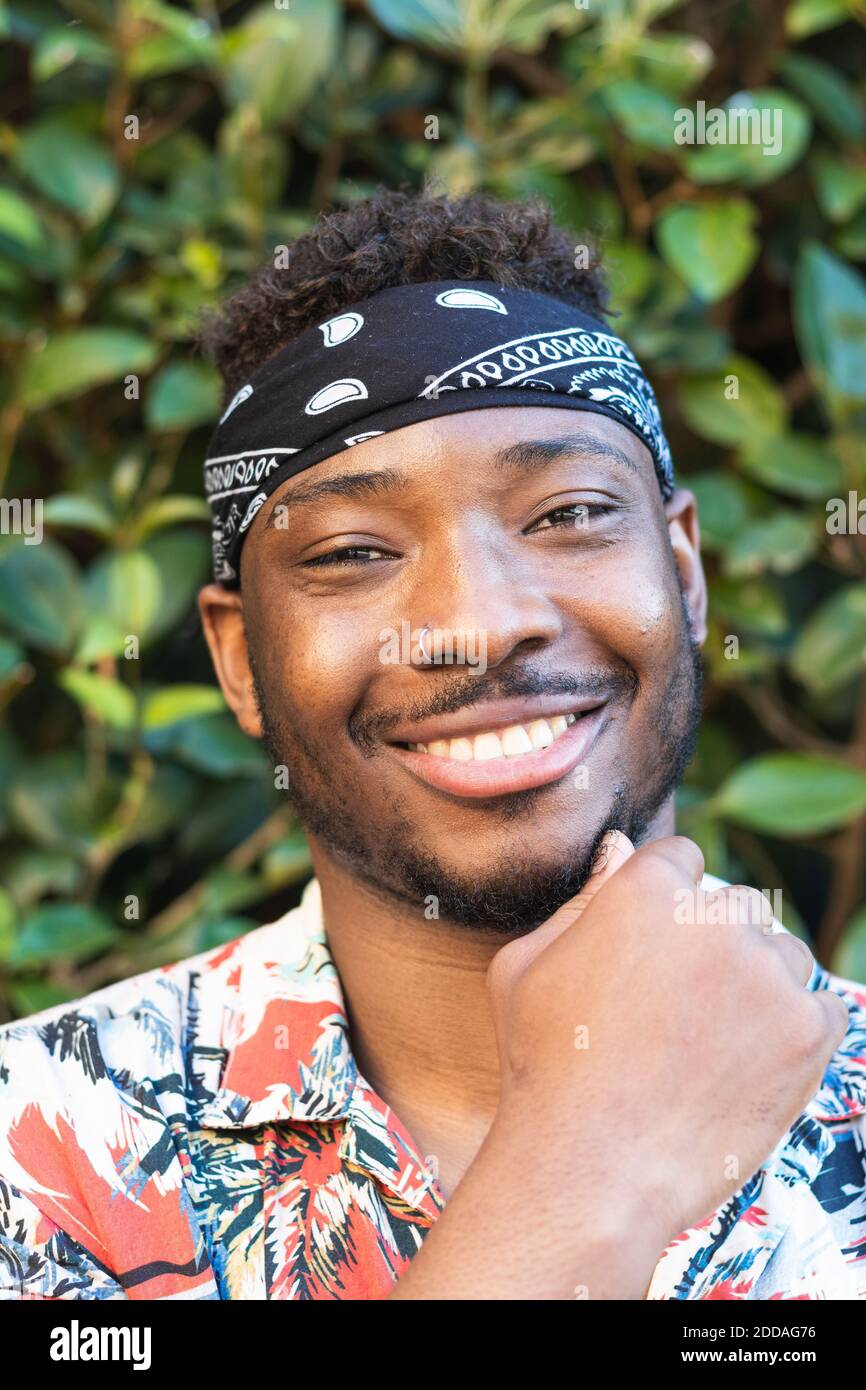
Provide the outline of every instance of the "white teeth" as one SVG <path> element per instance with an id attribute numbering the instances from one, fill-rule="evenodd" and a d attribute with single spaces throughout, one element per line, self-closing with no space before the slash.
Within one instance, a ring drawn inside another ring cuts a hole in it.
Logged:
<path id="1" fill-rule="evenodd" d="M 473 755 L 476 761 L 488 760 L 503 756 L 503 747 L 498 735 L 492 732 L 478 735 L 474 738 Z"/>
<path id="2" fill-rule="evenodd" d="M 513 756 L 533 751 L 533 745 L 528 733 L 522 725 L 517 725 L 506 729 L 501 737 L 503 750 L 506 756 Z"/>
<path id="3" fill-rule="evenodd" d="M 409 744 L 411 750 L 459 761 L 486 761 L 503 757 L 513 758 L 548 747 L 577 721 L 578 715 L 570 713 L 532 721 L 527 724 L 516 724 L 498 732 L 489 731 L 470 737 L 434 740 L 428 743 Z"/>
<path id="4" fill-rule="evenodd" d="M 546 718 L 533 721 L 529 726 L 528 730 L 534 749 L 542 749 L 550 745 L 554 740 L 554 733 Z"/>

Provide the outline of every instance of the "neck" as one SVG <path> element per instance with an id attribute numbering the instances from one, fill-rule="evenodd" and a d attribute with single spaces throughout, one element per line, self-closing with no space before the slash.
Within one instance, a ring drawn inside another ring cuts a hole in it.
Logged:
<path id="1" fill-rule="evenodd" d="M 424 1155 L 436 1154 L 442 1191 L 458 1180 L 491 1125 L 500 1092 L 498 1054 L 484 978 L 492 957 L 508 938 L 441 920 L 429 920 L 403 903 L 370 892 L 310 836 L 314 867 L 321 888 L 325 931 L 342 986 L 348 1016 L 352 1049 L 363 1077 L 400 1117 Z M 646 841 L 674 832 L 672 801 L 655 818 Z"/>

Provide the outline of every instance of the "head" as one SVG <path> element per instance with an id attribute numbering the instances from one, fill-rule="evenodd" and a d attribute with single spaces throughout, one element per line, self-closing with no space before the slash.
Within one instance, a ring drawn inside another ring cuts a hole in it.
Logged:
<path id="1" fill-rule="evenodd" d="M 706 599 L 694 498 L 681 488 L 664 501 L 650 450 L 630 429 L 608 416 L 529 403 L 444 413 L 365 440 L 280 483 L 257 512 L 242 547 L 238 589 L 208 584 L 199 597 L 203 623 L 222 689 L 242 728 L 287 769 L 289 792 L 317 857 L 419 919 L 433 898 L 440 918 L 475 929 L 513 934 L 531 930 L 582 887 L 604 832 L 617 827 L 638 843 L 669 817 L 673 792 L 691 755 L 700 709 L 700 645 L 704 639 Z M 575 268 L 574 243 L 541 201 L 514 205 L 477 194 L 462 198 L 384 192 L 321 221 L 294 245 L 287 269 L 268 269 L 232 298 L 206 327 L 204 338 L 223 375 L 227 402 L 254 371 L 303 330 L 391 286 L 451 279 L 494 281 L 501 286 L 545 291 L 600 319 L 607 301 L 601 267 Z"/>

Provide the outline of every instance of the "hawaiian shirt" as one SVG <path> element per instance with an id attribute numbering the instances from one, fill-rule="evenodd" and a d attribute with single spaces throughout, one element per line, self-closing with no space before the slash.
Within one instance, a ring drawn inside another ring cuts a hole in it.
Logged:
<path id="1" fill-rule="evenodd" d="M 310 882 L 300 905 L 278 921 L 198 956 L 135 977 L 0 1029 L 0 1299 L 381 1299 L 387 1296 L 445 1206 L 432 1161 L 424 1157 L 397 1116 L 363 1079 L 353 1057 L 339 979 L 327 946 L 318 883 Z M 835 990 L 849 1007 L 850 1028 L 815 1097 L 763 1166 L 721 1208 L 673 1241 L 661 1255 L 646 1296 L 650 1299 L 866 1299 L 866 990 L 815 967 L 808 988 Z"/>

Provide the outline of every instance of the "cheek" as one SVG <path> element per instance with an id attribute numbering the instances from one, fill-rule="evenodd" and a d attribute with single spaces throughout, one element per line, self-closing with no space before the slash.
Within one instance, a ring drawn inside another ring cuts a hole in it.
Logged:
<path id="1" fill-rule="evenodd" d="M 376 661 L 379 628 L 358 620 L 358 615 L 341 614 L 335 610 L 315 615 L 301 610 L 301 605 L 282 607 L 278 613 L 272 611 L 266 621 L 266 634 L 260 634 L 258 650 L 266 650 L 268 682 L 282 703 L 294 707 L 303 722 L 313 729 L 337 721 L 342 722 L 360 697 Z"/>
<path id="2" fill-rule="evenodd" d="M 671 655 L 680 640 L 682 621 L 680 594 L 675 575 L 662 554 L 644 553 L 627 554 L 624 549 L 617 549 L 593 565 L 591 575 L 582 575 L 579 597 L 562 595 L 561 602 L 599 646 L 627 662 L 637 671 L 648 671 L 655 665 L 669 666 Z"/>

